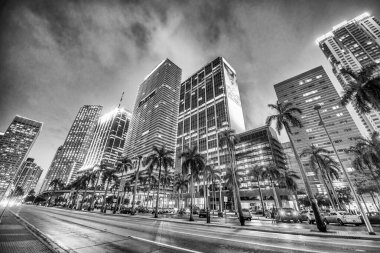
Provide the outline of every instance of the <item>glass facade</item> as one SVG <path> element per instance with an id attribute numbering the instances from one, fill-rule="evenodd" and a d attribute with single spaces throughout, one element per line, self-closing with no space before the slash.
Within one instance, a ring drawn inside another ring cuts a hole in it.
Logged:
<path id="1" fill-rule="evenodd" d="M 16 116 L 4 134 L 0 139 L 0 198 L 7 192 L 8 187 L 13 180 L 21 165 L 27 156 L 31 149 L 40 132 L 42 127 L 42 123 L 29 119 L 20 116 Z"/>
<path id="2" fill-rule="evenodd" d="M 21 187 L 23 190 L 25 195 L 27 195 L 28 194 L 30 190 L 34 189 L 34 190 L 41 175 L 43 170 L 35 163 L 33 158 L 27 158 L 25 162 L 22 165 L 19 171 L 16 176 L 15 181 L 14 180 L 15 187 Z"/>
<path id="3" fill-rule="evenodd" d="M 344 150 L 349 147 L 354 145 L 356 140 L 360 135 L 358 128 L 350 115 L 346 107 L 339 106 L 340 98 L 337 92 L 322 66 L 319 66 L 275 85 L 274 86 L 279 102 L 292 102 L 294 106 L 300 108 L 303 112 L 300 117 L 303 124 L 303 128 L 292 128 L 293 135 L 291 137 L 299 155 L 306 148 L 312 144 L 329 150 L 330 155 L 334 157 L 333 149 L 328 139 L 322 126 L 318 125 L 320 121 L 317 113 L 313 107 L 318 104 L 322 107 L 320 112 L 326 127 L 338 152 L 339 156 L 345 167 L 348 171 L 352 171 L 351 158 Z M 307 158 L 303 158 L 302 161 L 313 190 L 316 192 L 326 192 L 322 184 L 318 175 L 311 171 Z M 341 180 L 334 183 L 338 187 L 345 185 Z"/>
<path id="4" fill-rule="evenodd" d="M 350 80 L 350 77 L 341 73 L 341 69 L 344 67 L 349 68 L 356 71 L 370 64 L 376 63 L 380 63 L 380 23 L 375 17 L 371 16 L 367 13 L 365 13 L 351 20 L 343 22 L 333 27 L 333 30 L 317 39 L 317 43 L 327 59 L 333 67 L 333 71 L 343 88 L 345 87 Z M 368 132 L 376 131 L 380 131 L 380 112 L 374 111 L 366 115 L 360 115 L 362 123 Z"/>

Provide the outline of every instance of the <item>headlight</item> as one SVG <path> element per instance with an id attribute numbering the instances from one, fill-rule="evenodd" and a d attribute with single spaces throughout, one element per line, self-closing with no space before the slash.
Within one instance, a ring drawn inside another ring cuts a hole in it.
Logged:
<path id="1" fill-rule="evenodd" d="M 285 212 L 281 210 L 282 211 L 279 211 L 280 216 L 281 215 L 284 215 L 285 213 Z"/>

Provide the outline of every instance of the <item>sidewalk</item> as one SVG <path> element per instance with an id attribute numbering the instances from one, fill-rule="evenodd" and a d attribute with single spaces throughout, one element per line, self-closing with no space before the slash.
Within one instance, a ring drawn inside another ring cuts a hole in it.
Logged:
<path id="1" fill-rule="evenodd" d="M 0 252 L 3 253 L 49 253 L 54 252 L 47 246 L 42 242 L 30 231 L 26 227 L 19 223 L 15 216 L 11 212 L 7 211 L 4 214 L 4 215 L 0 224 Z"/>

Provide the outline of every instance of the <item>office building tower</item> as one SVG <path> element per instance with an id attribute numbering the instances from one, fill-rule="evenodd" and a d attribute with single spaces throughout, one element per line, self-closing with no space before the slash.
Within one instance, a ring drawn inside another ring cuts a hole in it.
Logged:
<path id="1" fill-rule="evenodd" d="M 49 187 L 50 182 L 59 177 L 60 174 L 58 170 L 55 169 L 57 163 L 60 159 L 61 153 L 62 155 L 63 146 L 59 146 L 55 154 L 51 164 L 46 174 L 41 187 L 40 190 L 40 192 L 42 192 L 48 189 Z"/>
<path id="2" fill-rule="evenodd" d="M 323 53 L 330 63 L 333 69 L 333 72 L 339 81 L 343 88 L 347 86 L 347 84 L 351 79 L 350 77 L 341 73 L 341 69 L 345 67 L 357 71 L 366 66 L 375 63 L 380 64 L 380 22 L 374 17 L 365 12 L 351 20 L 345 21 L 333 27 L 333 30 L 320 37 L 316 41 Z M 380 131 L 380 112 L 374 111 L 366 115 L 361 115 L 361 119 L 368 132 L 376 131 Z"/>
<path id="3" fill-rule="evenodd" d="M 139 156 L 148 156 L 152 151 L 153 144 L 159 147 L 164 145 L 166 149 L 174 151 L 176 132 L 176 126 L 178 111 L 177 112 L 178 98 L 178 91 L 180 83 L 182 70 L 167 58 L 149 73 L 139 87 L 137 96 L 133 111 L 131 123 L 127 135 L 125 150 L 125 154 L 128 158 L 132 159 Z"/>
<path id="4" fill-rule="evenodd" d="M 96 126 L 94 135 L 88 152 L 82 167 L 78 172 L 82 172 L 91 169 L 96 165 L 98 165 L 102 162 L 106 163 L 108 166 L 115 167 L 118 159 L 121 158 L 124 149 L 124 145 L 129 125 L 131 118 L 131 113 L 122 108 L 117 108 L 112 111 L 100 117 Z"/>
<path id="5" fill-rule="evenodd" d="M 50 177 L 52 181 L 56 178 L 60 178 L 66 184 L 72 181 L 75 174 L 82 166 L 90 145 L 99 116 L 103 106 L 93 105 L 86 105 L 81 107 L 70 129 L 56 162 L 54 163 L 54 167 L 50 168 L 52 170 L 51 174 L 55 177 Z"/>
<path id="6" fill-rule="evenodd" d="M 236 79 L 236 72 L 224 58 L 218 57 L 200 69 L 182 83 L 180 87 L 180 93 L 178 111 L 179 111 L 177 132 L 176 157 L 187 147 L 197 146 L 200 153 L 204 155 L 210 165 L 225 167 L 229 160 L 226 151 L 219 148 L 217 134 L 226 129 L 234 129 L 238 133 L 244 132 L 245 127 L 238 86 Z M 177 157 L 176 162 L 176 167 L 181 168 L 181 161 Z"/>
<path id="7" fill-rule="evenodd" d="M 317 113 L 314 109 L 314 105 L 321 105 L 320 113 L 326 127 L 338 152 L 339 157 L 348 171 L 351 171 L 351 156 L 345 152 L 347 148 L 354 145 L 356 139 L 361 135 L 347 109 L 339 104 L 340 98 L 337 92 L 322 66 L 320 66 L 274 85 L 275 91 L 279 102 L 290 102 L 296 107 L 302 110 L 303 114 L 299 116 L 303 124 L 303 128 L 291 128 L 293 135 L 291 136 L 298 154 L 301 154 L 303 150 L 313 144 L 316 146 L 329 150 L 331 156 L 336 159 L 333 149 L 323 128 L 320 124 L 320 120 Z M 319 176 L 310 168 L 308 158 L 301 158 L 304 166 L 310 183 L 315 192 L 326 192 Z M 341 180 L 334 183 L 338 188 L 346 184 Z"/>
<path id="8" fill-rule="evenodd" d="M 43 170 L 35 163 L 33 158 L 27 158 L 25 162 L 22 165 L 20 169 L 17 174 L 15 181 L 14 180 L 15 187 L 21 187 L 23 190 L 25 195 L 29 193 L 30 190 L 35 189 L 35 188 Z"/>
<path id="9" fill-rule="evenodd" d="M 246 176 L 255 166 L 266 166 L 273 163 L 277 168 L 282 169 L 286 168 L 285 156 L 281 145 L 274 130 L 270 127 L 264 126 L 258 128 L 246 131 L 237 135 L 239 141 L 236 145 L 235 149 L 236 153 L 237 170 L 244 171 L 245 175 L 241 174 L 243 179 L 240 183 L 240 194 L 243 208 L 249 208 L 251 207 L 256 210 L 261 210 L 260 194 L 259 194 L 257 178 Z M 274 196 L 269 180 L 261 180 L 260 187 L 262 191 L 264 203 L 268 209 L 274 205 Z M 289 206 L 289 195 L 292 195 L 287 190 L 276 187 L 277 198 L 283 203 L 283 206 Z M 274 183 L 278 186 L 278 182 Z"/>
<path id="10" fill-rule="evenodd" d="M 43 124 L 40 122 L 22 117 L 20 116 L 16 116 L 4 134 L 0 139 L 0 197 L 9 192 L 10 186 L 13 181 L 16 174 L 20 167 L 20 166 L 28 155 L 31 149 L 41 130 Z"/>
<path id="11" fill-rule="evenodd" d="M 295 156 L 294 152 L 291 146 L 290 142 L 286 142 L 281 144 L 283 149 L 283 152 L 285 156 L 286 164 L 286 169 L 292 171 L 296 172 L 300 178 L 301 179 L 296 179 L 296 181 L 298 188 L 300 192 L 306 192 L 305 190 L 305 186 L 300 174 L 300 168 L 296 159 Z"/>

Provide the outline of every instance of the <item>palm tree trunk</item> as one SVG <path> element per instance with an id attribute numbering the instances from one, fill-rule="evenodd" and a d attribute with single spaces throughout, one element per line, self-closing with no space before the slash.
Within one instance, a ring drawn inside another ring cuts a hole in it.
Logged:
<path id="1" fill-rule="evenodd" d="M 275 188 L 274 183 L 272 179 L 273 178 L 270 178 L 272 189 L 274 196 L 273 195 L 274 199 L 274 200 L 276 208 L 276 209 L 281 208 L 281 206 L 278 199 L 277 193 Z"/>
<path id="2" fill-rule="evenodd" d="M 296 205 L 297 211 L 301 211 L 300 210 L 298 203 L 298 198 L 297 191 L 298 190 L 294 191 L 294 193 L 296 201 Z"/>
<path id="3" fill-rule="evenodd" d="M 190 211 L 190 221 L 194 221 L 193 214 L 193 189 L 194 191 L 193 187 L 194 189 L 193 184 L 193 173 L 191 173 L 191 196 Z"/>
<path id="4" fill-rule="evenodd" d="M 372 177 L 376 184 L 378 193 L 380 193 L 380 186 L 379 181 L 378 181 L 376 176 L 371 165 L 367 162 L 366 163 L 366 164 L 370 171 Z"/>
<path id="5" fill-rule="evenodd" d="M 206 175 L 204 174 L 206 174 L 204 171 L 203 180 L 203 193 L 204 197 L 203 195 L 204 199 L 204 209 L 206 209 L 206 202 L 207 204 L 206 195 L 206 186 L 205 179 Z"/>
<path id="6" fill-rule="evenodd" d="M 379 210 L 380 212 L 378 205 L 376 203 L 372 192 L 368 193 L 370 194 L 374 204 L 378 212 Z"/>
<path id="7" fill-rule="evenodd" d="M 234 185 L 237 202 L 237 207 L 239 215 L 239 218 L 241 226 L 245 226 L 245 222 L 242 211 L 240 195 L 238 184 L 235 173 L 235 156 L 230 146 L 231 162 L 231 166 L 233 174 Z"/>
<path id="8" fill-rule="evenodd" d="M 158 181 L 157 185 L 158 183 L 157 192 L 156 201 L 155 216 L 153 217 L 158 218 L 158 208 L 159 200 L 160 186 L 161 176 L 162 162 L 160 158 L 159 165 L 159 170 Z"/>
<path id="9" fill-rule="evenodd" d="M 133 198 L 132 205 L 132 209 L 134 209 L 135 205 L 135 198 L 137 190 L 137 182 L 139 174 L 140 162 L 141 158 L 139 158 L 138 163 L 138 167 L 136 173 L 135 182 L 134 189 Z"/>
<path id="10" fill-rule="evenodd" d="M 93 206 L 95 203 L 95 197 L 96 187 L 98 183 L 100 176 L 100 171 L 99 174 L 97 178 L 96 182 L 94 186 L 93 194 L 90 206 L 90 210 L 91 209 L 95 208 Z"/>
<path id="11" fill-rule="evenodd" d="M 367 211 L 368 214 L 369 212 L 369 210 L 367 205 L 364 199 L 362 194 L 360 194 L 360 196 Z M 360 205 L 360 203 L 357 204 Z M 366 214 L 361 214 L 364 215 Z"/>
<path id="12" fill-rule="evenodd" d="M 82 206 L 86 196 L 87 192 L 87 190 L 89 182 L 86 184 L 85 190 L 82 201 L 81 201 L 79 209 L 82 210 Z"/>
<path id="13" fill-rule="evenodd" d="M 334 187 L 333 184 L 332 180 L 329 174 L 327 173 L 326 173 L 328 180 L 329 183 L 331 187 L 332 191 L 335 201 L 337 204 L 337 208 L 341 209 L 339 210 L 345 209 L 347 208 L 342 208 L 341 203 L 340 205 L 339 199 L 336 192 Z"/>
<path id="14" fill-rule="evenodd" d="M 257 177 L 258 185 L 259 192 L 261 203 L 263 214 L 261 215 L 265 216 L 265 209 L 264 205 L 262 192 L 261 190 L 259 177 Z"/>
<path id="15" fill-rule="evenodd" d="M 105 213 L 106 213 L 106 210 L 104 210 L 104 207 L 106 203 L 106 199 L 108 191 L 109 181 L 108 179 L 107 182 L 107 183 L 104 196 L 103 200 L 102 207 L 101 211 Z"/>
<path id="16" fill-rule="evenodd" d="M 216 208 L 216 196 L 215 185 L 213 181 L 212 180 L 213 193 L 214 197 L 213 202 L 213 215 Z"/>
<path id="17" fill-rule="evenodd" d="M 291 137 L 290 136 L 289 130 L 285 127 L 286 132 L 288 137 L 296 159 L 300 169 L 302 179 L 303 179 L 305 186 L 306 191 L 314 213 L 318 230 L 321 232 L 326 232 L 327 230 L 326 226 L 323 222 L 321 218 L 319 210 L 316 199 L 315 199 L 313 194 L 309 183 L 302 163 L 298 154 L 295 148 L 294 143 Z"/>
<path id="18" fill-rule="evenodd" d="M 121 207 L 124 203 L 124 202 L 126 191 L 124 191 L 123 194 L 123 196 L 121 200 L 120 199 L 120 203 L 118 207 L 118 211 L 120 212 Z"/>
<path id="19" fill-rule="evenodd" d="M 223 203 L 224 201 L 222 199 L 222 187 L 221 180 L 220 178 L 219 191 L 219 196 L 220 194 L 219 199 L 220 210 L 222 213 L 223 209 Z"/>

